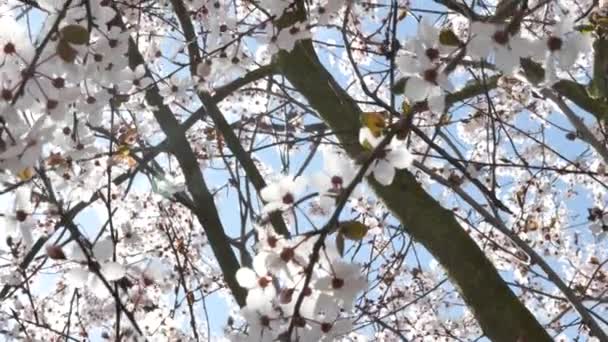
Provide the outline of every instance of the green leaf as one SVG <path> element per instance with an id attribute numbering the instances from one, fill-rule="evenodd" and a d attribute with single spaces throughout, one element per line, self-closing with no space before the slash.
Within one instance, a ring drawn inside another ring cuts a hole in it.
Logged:
<path id="1" fill-rule="evenodd" d="M 340 223 L 339 228 L 339 235 L 343 235 L 346 238 L 350 240 L 359 241 L 363 239 L 366 235 L 369 228 L 364 224 L 358 221 L 352 221 L 347 221 Z"/>
<path id="2" fill-rule="evenodd" d="M 404 77 L 395 82 L 391 89 L 391 90 L 394 94 L 399 95 L 403 94 L 405 90 L 405 88 L 408 78 Z"/>
<path id="3" fill-rule="evenodd" d="M 574 27 L 574 29 L 580 32 L 585 33 L 589 33 L 594 31 L 595 30 L 595 26 L 590 24 L 585 24 L 583 25 L 578 25 Z"/>
<path id="4" fill-rule="evenodd" d="M 381 112 L 363 112 L 361 115 L 361 121 L 363 125 L 369 129 L 376 138 L 379 137 L 386 126 L 386 122 L 385 115 Z"/>
<path id="5" fill-rule="evenodd" d="M 451 46 L 460 46 L 461 42 L 457 35 L 450 29 L 442 29 L 440 32 L 439 37 L 439 41 L 442 45 Z"/>
<path id="6" fill-rule="evenodd" d="M 85 27 L 79 25 L 71 24 L 73 25 L 68 25 L 62 28 L 60 31 L 61 38 L 69 43 L 77 45 L 86 45 L 89 41 L 89 33 Z"/>
<path id="7" fill-rule="evenodd" d="M 409 101 L 405 100 L 402 102 L 401 109 L 402 115 L 405 117 L 409 116 L 412 112 L 413 107 Z"/>
<path id="8" fill-rule="evenodd" d="M 545 71 L 540 64 L 533 61 L 529 58 L 520 58 L 520 62 L 523 68 L 526 78 L 533 84 L 538 84 L 542 82 L 545 78 Z"/>
<path id="9" fill-rule="evenodd" d="M 58 43 L 56 48 L 57 50 L 56 51 L 59 57 L 64 61 L 68 63 L 73 63 L 75 60 L 77 55 L 77 51 L 73 48 L 72 48 L 68 42 L 62 39 L 60 39 Z"/>
<path id="10" fill-rule="evenodd" d="M 589 85 L 586 89 L 589 96 L 591 98 L 595 100 L 601 99 L 603 97 L 603 93 L 602 88 L 599 82 L 592 80 Z"/>

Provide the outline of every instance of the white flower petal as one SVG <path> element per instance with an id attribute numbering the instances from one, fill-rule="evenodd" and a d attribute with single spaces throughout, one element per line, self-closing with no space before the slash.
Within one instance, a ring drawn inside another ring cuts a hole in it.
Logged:
<path id="1" fill-rule="evenodd" d="M 437 83 L 439 87 L 434 87 L 437 89 L 437 93 L 441 93 L 441 91 L 453 92 L 455 90 L 453 85 L 448 76 L 443 72 L 444 71 L 440 72 L 437 78 Z M 435 91 L 431 93 L 435 94 Z M 428 95 L 431 96 L 431 94 Z"/>
<path id="2" fill-rule="evenodd" d="M 593 41 L 590 34 L 585 34 L 577 32 L 576 32 L 569 36 L 568 41 L 572 42 L 573 47 L 572 48 L 576 50 L 580 53 L 585 53 L 592 49 L 593 45 Z"/>
<path id="3" fill-rule="evenodd" d="M 373 170 L 374 177 L 381 185 L 387 186 L 391 184 L 394 178 L 396 172 L 394 168 L 391 164 L 384 160 L 379 160 Z"/>
<path id="4" fill-rule="evenodd" d="M 257 278 L 256 271 L 255 273 L 252 269 L 245 267 L 241 267 L 236 273 L 236 279 L 240 286 L 249 289 L 254 288 L 257 284 Z"/>
<path id="5" fill-rule="evenodd" d="M 427 19 L 423 17 L 419 22 L 418 31 L 418 37 L 428 44 L 431 44 L 438 39 L 439 33 L 438 29 L 434 27 L 431 23 L 429 23 Z"/>
<path id="6" fill-rule="evenodd" d="M 563 48 L 559 50 L 558 55 L 558 63 L 560 68 L 564 70 L 570 70 L 574 65 L 577 59 L 579 52 L 576 45 L 573 41 L 567 41 Z"/>
<path id="7" fill-rule="evenodd" d="M 502 47 L 496 49 L 495 60 L 496 66 L 502 71 L 506 74 L 512 74 L 515 70 L 519 62 L 519 57 L 514 54 L 513 52 L 506 48 Z"/>
<path id="8" fill-rule="evenodd" d="M 114 246 L 112 241 L 110 238 L 106 238 L 100 240 L 93 246 L 92 251 L 95 258 L 99 261 L 103 261 L 108 260 L 112 257 L 114 250 Z"/>
<path id="9" fill-rule="evenodd" d="M 324 212 L 329 213 L 333 207 L 336 203 L 336 199 L 333 197 L 325 195 L 320 195 L 318 201 L 319 206 Z"/>
<path id="10" fill-rule="evenodd" d="M 101 279 L 96 275 L 92 273 L 91 272 L 88 280 L 87 285 L 87 286 L 92 293 L 96 296 L 101 299 L 109 297 L 111 294 L 107 287 L 106 286 Z"/>
<path id="11" fill-rule="evenodd" d="M 23 243 L 26 248 L 26 250 L 28 250 L 32 247 L 34 242 L 33 240 L 32 231 L 33 225 L 29 225 L 22 222 L 19 226 L 22 239 Z"/>
<path id="12" fill-rule="evenodd" d="M 319 172 L 312 176 L 311 181 L 311 185 L 321 193 L 326 191 L 331 188 L 331 181 L 330 176 L 322 172 Z M 327 166 L 327 162 L 325 158 L 324 160 Z"/>
<path id="13" fill-rule="evenodd" d="M 538 45 L 538 41 L 533 41 L 523 38 L 519 36 L 515 36 L 510 39 L 509 45 L 512 53 L 518 64 L 520 57 L 539 57 L 543 55 L 546 49 L 539 50 Z"/>
<path id="14" fill-rule="evenodd" d="M 492 50 L 493 45 L 491 40 L 490 35 L 497 31 L 494 25 L 478 22 L 473 22 L 470 27 L 471 36 L 471 40 L 467 46 L 467 51 L 471 56 L 480 58 L 484 59 L 489 55 Z"/>
<path id="15" fill-rule="evenodd" d="M 67 283 L 72 286 L 78 288 L 82 288 L 86 283 L 89 277 L 89 273 L 86 269 L 82 268 L 73 268 L 66 272 L 64 276 Z"/>
<path id="16" fill-rule="evenodd" d="M 260 195 L 265 202 L 271 202 L 279 200 L 281 197 L 281 193 L 278 184 L 270 184 L 264 188 L 260 191 Z"/>
<path id="17" fill-rule="evenodd" d="M 431 84 L 422 79 L 418 77 L 414 76 L 409 78 L 406 84 L 405 91 L 404 95 L 409 99 L 414 102 L 418 102 L 423 100 L 427 97 Z"/>
<path id="18" fill-rule="evenodd" d="M 257 275 L 262 276 L 264 276 L 268 274 L 268 269 L 266 265 L 267 256 L 268 252 L 259 252 L 254 258 L 252 263 L 253 269 Z M 237 280 L 238 282 L 238 278 L 237 276 Z"/>
<path id="19" fill-rule="evenodd" d="M 272 213 L 276 211 L 282 210 L 287 208 L 287 206 L 286 206 L 281 202 L 274 201 L 267 204 L 263 207 L 263 213 L 270 214 L 268 213 Z"/>
<path id="20" fill-rule="evenodd" d="M 572 29 L 574 24 L 574 17 L 568 16 L 566 16 L 556 23 L 553 30 L 553 34 L 556 36 L 560 37 L 564 35 Z"/>
<path id="21" fill-rule="evenodd" d="M 66 255 L 67 259 L 74 261 L 86 261 L 86 256 L 84 252 L 78 244 L 77 242 L 73 241 L 68 244 L 64 250 L 66 251 Z"/>
<path id="22" fill-rule="evenodd" d="M 25 188 L 18 188 L 15 195 L 14 206 L 15 210 L 21 210 L 27 212 L 31 212 L 30 192 L 27 188 L 23 187 Z M 42 121 L 42 120 L 39 119 L 37 123 L 35 125 Z M 33 131 L 34 129 L 35 128 L 30 129 Z"/>
<path id="23" fill-rule="evenodd" d="M 294 181 L 293 179 L 292 192 L 294 194 L 298 194 L 304 191 L 308 183 L 306 178 L 302 176 L 298 176 Z"/>
<path id="24" fill-rule="evenodd" d="M 387 158 L 394 167 L 398 169 L 403 169 L 408 167 L 412 164 L 413 160 L 412 154 L 407 150 L 406 146 L 400 146 L 393 149 L 387 154 Z"/>
<path id="25" fill-rule="evenodd" d="M 445 95 L 440 95 L 438 96 L 432 96 L 428 98 L 428 104 L 429 108 L 433 113 L 442 114 L 444 114 L 443 113 L 445 109 Z"/>
<path id="26" fill-rule="evenodd" d="M 107 281 L 115 281 L 120 279 L 124 277 L 126 273 L 126 270 L 124 266 L 116 262 L 108 262 L 101 265 L 101 273 Z"/>
<path id="27" fill-rule="evenodd" d="M 416 74 L 420 72 L 417 61 L 410 56 L 405 55 L 401 55 L 396 59 L 396 64 L 399 70 L 404 76 L 408 76 Z"/>
<path id="28" fill-rule="evenodd" d="M 556 73 L 556 58 L 555 54 L 548 54 L 548 57 L 546 58 L 545 65 L 545 78 L 544 82 L 548 85 L 552 85 L 559 80 Z"/>
<path id="29" fill-rule="evenodd" d="M 266 298 L 259 293 L 262 291 L 249 291 L 248 295 L 246 298 L 246 303 L 247 307 L 255 310 L 264 312 L 270 310 L 271 301 Z"/>
<path id="30" fill-rule="evenodd" d="M 276 296 L 276 292 L 273 287 L 274 286 L 270 285 L 264 288 L 254 288 L 248 291 L 248 293 L 247 300 L 248 306 L 250 302 L 253 303 L 258 300 L 263 300 L 270 303 L 274 298 Z M 248 298 L 252 296 L 259 298 L 255 300 L 253 300 Z"/>
<path id="31" fill-rule="evenodd" d="M 325 276 L 320 278 L 314 283 L 314 288 L 318 290 L 324 291 L 328 291 L 332 290 L 332 282 L 333 278 L 329 276 Z"/>

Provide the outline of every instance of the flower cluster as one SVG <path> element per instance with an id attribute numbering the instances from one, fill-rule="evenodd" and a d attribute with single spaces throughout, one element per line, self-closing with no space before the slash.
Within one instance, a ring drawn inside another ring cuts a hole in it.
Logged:
<path id="1" fill-rule="evenodd" d="M 486 66 L 511 76 L 519 70 L 521 58 L 532 58 L 540 61 L 545 69 L 544 82 L 550 85 L 559 80 L 557 74 L 558 70 L 567 71 L 573 67 L 579 55 L 590 50 L 590 34 L 584 34 L 574 29 L 574 20 L 570 15 L 559 19 L 545 38 L 535 40 L 524 36 L 516 23 L 500 24 L 472 20 L 468 29 L 468 40 L 460 39 L 449 29 L 440 30 L 427 22 L 424 18 L 419 22 L 417 36 L 403 43 L 405 52 L 396 59 L 396 66 L 407 79 L 404 95 L 407 99 L 413 102 L 427 101 L 429 110 L 441 114 L 445 111 L 445 94 L 456 91 L 449 78 L 453 70 L 446 69 L 447 65 L 445 61 L 454 58 L 458 59 L 458 51 L 462 48 L 471 59 L 491 63 Z"/>
<path id="2" fill-rule="evenodd" d="M 560 340 L 590 338 L 589 319 L 574 320 L 564 296 L 569 290 L 599 320 L 606 307 L 608 251 L 605 247 L 608 235 L 605 107 L 608 101 L 606 76 L 606 16 L 593 0 L 503 1 L 495 7 L 514 9 L 494 18 L 493 6 L 454 5 L 433 24 L 425 1 L 388 6 L 381 1 L 295 0 L 159 0 L 143 7 L 141 1 L 0 0 L 0 229 L 0 332 L 10 340 L 211 340 L 223 323 L 235 341 L 361 341 L 360 333 L 376 340 L 450 341 L 478 339 L 484 332 L 451 281 L 429 253 L 435 252 L 418 232 L 446 228 L 426 223 L 453 212 L 456 220 L 440 220 L 473 240 L 516 290 L 517 296 L 541 321 L 555 322 L 546 328 Z M 362 126 L 341 119 L 362 110 L 392 109 L 393 118 L 401 102 L 411 131 L 397 132 L 382 112 L 363 112 Z M 285 176 L 268 180 L 257 201 L 248 180 L 282 172 Z M 394 184 L 398 170 L 415 171 L 411 184 Z M 234 290 L 247 290 L 244 308 L 238 307 L 232 297 Z M 376 196 L 358 179 L 362 174 L 379 190 Z M 538 258 L 544 258 L 560 277 L 550 276 Z M 285 237 L 274 231 L 277 222 L 288 227 Z M 438 202 L 413 200 L 428 195 Z M 560 279 L 570 280 L 566 286 L 553 286 Z"/>
<path id="3" fill-rule="evenodd" d="M 265 236 L 256 247 L 257 251 L 252 268 L 245 267 L 238 270 L 236 276 L 239 284 L 248 290 L 246 305 L 241 311 L 249 326 L 247 332 L 233 335 L 233 341 L 273 341 L 280 337 L 290 340 L 311 341 L 332 341 L 341 336 L 348 334 L 352 329 L 353 318 L 350 313 L 357 295 L 367 287 L 367 280 L 361 275 L 361 266 L 341 260 L 338 251 L 325 245 L 320 252 L 313 252 L 319 236 L 305 236 L 288 239 L 274 235 L 266 229 L 258 228 L 258 234 Z M 317 253 L 317 260 L 311 258 L 312 253 Z"/>

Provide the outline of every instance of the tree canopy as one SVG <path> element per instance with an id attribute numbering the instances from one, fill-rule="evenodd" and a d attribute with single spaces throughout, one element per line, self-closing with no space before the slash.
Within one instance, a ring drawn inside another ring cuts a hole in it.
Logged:
<path id="1" fill-rule="evenodd" d="M 598 0 L 0 0 L 0 339 L 26 341 L 518 341 L 608 341 L 608 125 L 608 3 Z"/>

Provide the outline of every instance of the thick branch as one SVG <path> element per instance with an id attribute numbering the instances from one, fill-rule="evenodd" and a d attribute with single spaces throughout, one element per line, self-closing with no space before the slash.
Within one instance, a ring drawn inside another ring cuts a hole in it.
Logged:
<path id="1" fill-rule="evenodd" d="M 550 89 L 543 89 L 540 93 L 555 103 L 576 129 L 583 141 L 584 141 L 594 148 L 598 154 L 602 157 L 605 162 L 608 163 L 608 150 L 604 144 L 598 139 L 596 137 L 577 114 L 559 97 L 554 94 Z"/>
<path id="2" fill-rule="evenodd" d="M 557 92 L 561 95 L 566 97 L 578 106 L 596 117 L 598 121 L 606 120 L 608 115 L 608 105 L 600 100 L 596 100 L 590 97 L 585 87 L 573 81 L 565 80 L 561 80 L 552 86 Z"/>
<path id="3" fill-rule="evenodd" d="M 241 144 L 239 139 L 234 132 L 221 111 L 216 105 L 216 101 L 223 99 L 228 94 L 244 84 L 243 82 L 249 82 L 269 74 L 271 70 L 268 66 L 258 69 L 259 72 L 251 73 L 244 77 L 241 82 L 234 82 L 225 88 L 220 88 L 214 97 L 205 92 L 198 93 L 200 99 L 207 110 L 207 114 L 212 118 L 217 129 L 221 132 L 228 147 L 242 166 L 247 176 L 251 181 L 258 193 L 266 186 L 264 179 L 257 168 L 250 155 L 246 152 Z M 190 61 L 190 68 L 193 75 L 195 75 L 196 65 L 200 60 L 200 55 L 197 41 L 197 37 L 192 23 L 184 5 L 181 0 L 172 0 L 173 6 L 187 41 Z M 279 212 L 276 212 L 270 215 L 270 220 L 276 232 L 285 236 L 289 235 L 288 229 Z"/>
<path id="4" fill-rule="evenodd" d="M 153 112 L 156 119 L 167 138 L 169 151 L 176 157 L 184 175 L 187 188 L 191 195 L 196 206 L 194 213 L 205 230 L 210 245 L 224 275 L 225 281 L 232 292 L 237 302 L 241 306 L 245 305 L 245 292 L 236 279 L 235 275 L 240 266 L 239 262 L 230 246 L 230 242 L 226 235 L 215 205 L 213 197 L 205 182 L 196 157 L 186 137 L 185 132 L 173 114 L 169 107 L 165 105 L 155 84 L 146 93 L 146 102 L 159 109 Z M 144 64 L 143 58 L 134 42 L 130 40 L 129 53 L 134 65 Z"/>
<path id="5" fill-rule="evenodd" d="M 393 185 L 386 187 L 382 186 L 372 178 L 367 179 L 377 194 L 400 220 L 407 231 L 416 240 L 423 244 L 439 261 L 460 290 L 461 295 L 472 309 L 485 333 L 494 341 L 512 342 L 520 337 L 533 341 L 550 341 L 551 337 L 513 293 L 484 254 L 473 240 L 458 223 L 450 211 L 440 206 L 418 183 L 413 175 L 405 170 L 397 173 Z M 354 101 L 339 85 L 322 65 L 315 53 L 311 41 L 302 41 L 291 54 L 282 53 L 279 61 L 281 71 L 318 112 L 332 130 L 336 131 L 338 138 L 349 155 L 354 158 L 360 155 L 363 151 L 358 142 L 360 109 Z"/>

